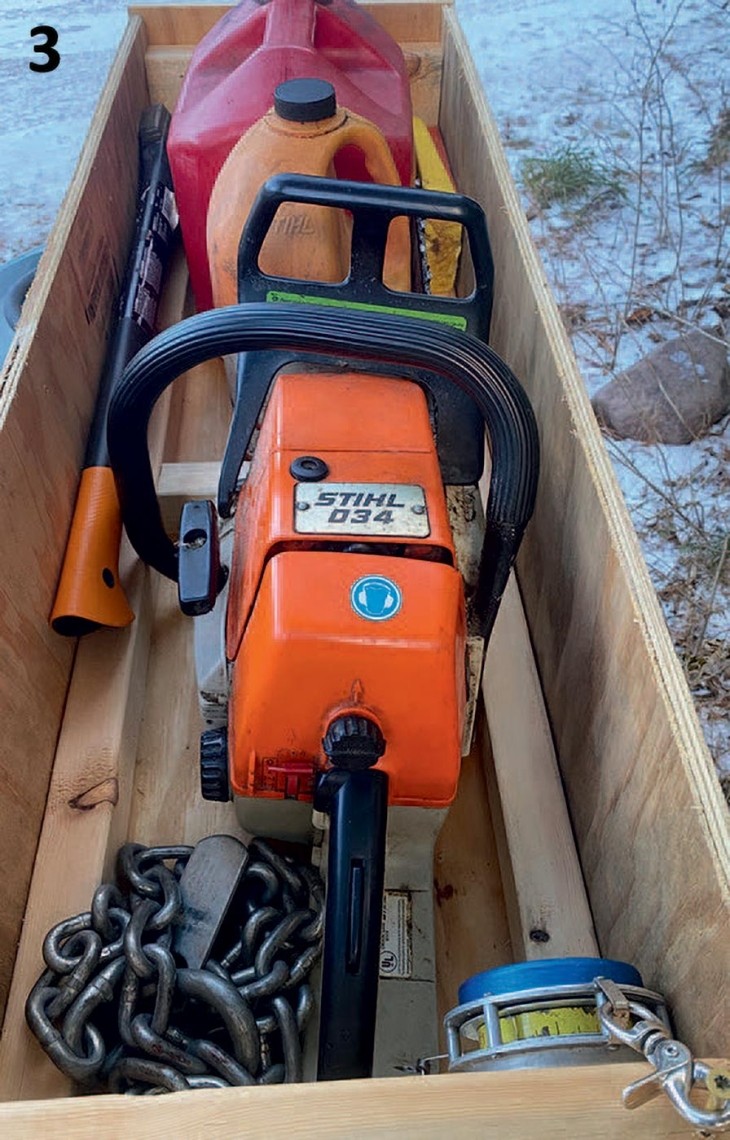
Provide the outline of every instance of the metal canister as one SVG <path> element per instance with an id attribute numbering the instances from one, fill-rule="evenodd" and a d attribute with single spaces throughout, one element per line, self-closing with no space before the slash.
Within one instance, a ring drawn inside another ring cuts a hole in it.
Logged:
<path id="1" fill-rule="evenodd" d="M 605 999 L 597 980 L 606 977 L 618 985 L 627 998 L 649 1008 L 671 1030 L 663 997 L 645 988 L 640 973 L 628 963 L 598 958 L 573 957 L 537 960 L 495 968 L 472 976 L 459 987 L 459 1005 L 448 1013 L 444 1021 L 450 1071 L 472 1071 L 636 1061 L 636 1053 L 627 1047 L 610 1042 L 597 1014 Z"/>

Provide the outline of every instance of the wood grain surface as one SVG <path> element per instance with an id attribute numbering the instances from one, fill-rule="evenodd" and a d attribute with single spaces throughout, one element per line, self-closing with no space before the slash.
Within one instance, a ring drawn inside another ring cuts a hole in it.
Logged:
<path id="1" fill-rule="evenodd" d="M 41 1134 L 48 1140 L 91 1140 L 133 1137 L 138 1140 L 185 1137 L 189 1140 L 243 1140 L 289 1138 L 356 1140 L 438 1140 L 448 1137 L 460 1140 L 578 1140 L 672 1140 L 693 1135 L 664 1096 L 629 1112 L 619 1099 L 625 1085 L 649 1072 L 645 1063 L 578 1068 L 351 1081 L 251 1089 L 199 1090 L 149 1098 L 99 1097 L 0 1106 L 0 1133 L 9 1140 L 35 1140 Z"/>
<path id="2" fill-rule="evenodd" d="M 0 1017 L 4 1008 L 38 839 L 75 644 L 53 632 L 48 624 L 74 506 L 84 448 L 105 353 L 113 301 L 120 289 L 135 212 L 138 114 L 147 102 L 142 24 L 137 19 L 129 25 L 90 126 L 74 178 L 49 238 L 0 379 L 0 526 L 3 566 L 0 582 L 0 724 L 0 865 L 4 870 L 0 892 Z"/>

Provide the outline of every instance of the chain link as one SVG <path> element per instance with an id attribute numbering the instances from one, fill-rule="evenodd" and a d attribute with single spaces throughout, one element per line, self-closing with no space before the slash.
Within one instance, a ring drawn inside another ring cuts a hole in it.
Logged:
<path id="1" fill-rule="evenodd" d="M 226 945 L 216 944 L 217 957 L 209 959 L 203 969 L 182 968 L 172 950 L 173 926 L 184 918 L 180 879 L 194 848 L 186 846 L 146 847 L 129 843 L 118 852 L 117 884 L 105 883 L 96 890 L 90 910 L 59 923 L 47 934 L 42 948 L 46 968 L 28 997 L 25 1016 L 31 1029 L 57 1068 L 89 1090 L 149 1094 L 191 1088 L 290 1082 L 302 1080 L 302 1036 L 313 1007 L 313 995 L 307 979 L 322 951 L 324 887 L 316 872 L 274 852 L 265 841 L 253 840 L 248 847 L 251 858 L 236 900 L 236 920 L 226 919 Z"/>
<path id="2" fill-rule="evenodd" d="M 629 1000 L 617 984 L 605 978 L 598 978 L 597 983 L 604 1000 L 599 1001 L 598 1015 L 604 1029 L 610 1036 L 612 1042 L 627 1046 L 644 1056 L 655 1071 L 628 1086 L 623 1093 L 624 1104 L 629 1108 L 635 1108 L 664 1091 L 682 1117 L 704 1135 L 713 1135 L 730 1129 L 730 1075 L 724 1070 L 713 1070 L 704 1062 L 694 1059 L 687 1046 L 671 1037 L 665 1025 L 645 1005 Z M 691 1099 L 695 1086 L 704 1087 L 708 1092 L 708 1107 L 700 1108 Z"/>

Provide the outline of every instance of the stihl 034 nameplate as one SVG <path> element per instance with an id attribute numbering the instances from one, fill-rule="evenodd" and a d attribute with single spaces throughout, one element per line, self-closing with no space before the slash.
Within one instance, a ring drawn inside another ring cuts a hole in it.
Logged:
<path id="1" fill-rule="evenodd" d="M 378 483 L 329 483 L 299 483 L 295 490 L 295 530 L 299 533 L 322 534 L 344 534 L 423 538 L 429 536 L 430 530 L 424 492 L 420 486 L 413 485 Z"/>

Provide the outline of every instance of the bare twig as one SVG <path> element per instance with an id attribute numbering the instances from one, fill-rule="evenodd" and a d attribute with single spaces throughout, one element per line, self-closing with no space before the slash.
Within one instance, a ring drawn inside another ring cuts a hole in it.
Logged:
<path id="1" fill-rule="evenodd" d="M 703 624 L 695 642 L 692 654 L 693 657 L 697 657 L 700 648 L 705 638 L 710 618 L 714 609 L 716 595 L 720 578 L 727 554 L 730 541 L 730 534 L 726 534 L 714 577 L 709 599 L 707 603 Z"/>
<path id="2" fill-rule="evenodd" d="M 704 539 L 706 536 L 704 528 L 683 511 L 678 502 L 676 496 L 672 497 L 667 492 L 648 477 L 634 462 L 609 440 L 607 442 L 609 452 L 615 461 L 625 466 L 637 476 L 659 497 L 668 504 L 677 515 L 700 537 Z"/>

